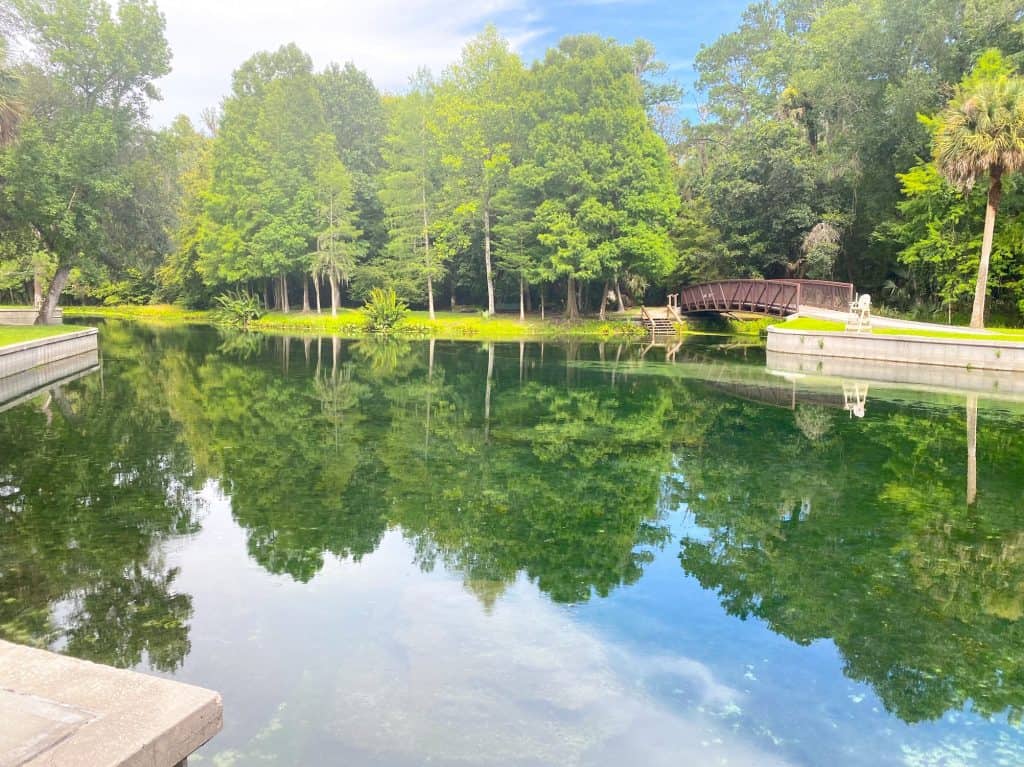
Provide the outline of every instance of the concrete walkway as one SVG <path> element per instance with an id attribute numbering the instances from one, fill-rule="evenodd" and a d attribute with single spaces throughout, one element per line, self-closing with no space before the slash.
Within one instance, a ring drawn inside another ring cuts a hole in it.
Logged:
<path id="1" fill-rule="evenodd" d="M 881 328 L 929 330 L 934 331 L 948 331 L 982 336 L 992 335 L 993 331 L 986 329 L 976 329 L 964 326 L 959 326 L 913 321 L 884 317 L 872 313 L 871 318 L 872 326 Z M 829 321 L 838 322 L 845 325 L 849 317 L 849 313 L 840 311 L 808 306 L 801 306 L 797 316 Z"/>
<path id="2" fill-rule="evenodd" d="M 220 695 L 212 691 L 131 671 L 120 670 L 40 650 L 0 641 L 0 767 L 172 767 L 178 765 L 222 728 L 222 704 Z"/>

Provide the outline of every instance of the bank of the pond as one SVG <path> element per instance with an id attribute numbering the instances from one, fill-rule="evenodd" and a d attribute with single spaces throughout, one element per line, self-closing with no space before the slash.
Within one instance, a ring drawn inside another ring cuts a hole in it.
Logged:
<path id="1" fill-rule="evenodd" d="M 60 325 L 46 325 L 42 326 L 32 325 L 0 325 L 0 347 L 46 338 L 80 330 L 81 329 Z"/>
<path id="2" fill-rule="evenodd" d="M 6 379 L 41 366 L 97 351 L 97 328 L 74 328 L 66 326 L 51 326 L 41 327 L 29 326 L 13 328 L 5 327 L 0 328 L 0 379 Z"/>
<path id="3" fill-rule="evenodd" d="M 399 323 L 393 331 L 397 337 L 416 338 L 495 340 L 518 340 L 572 338 L 589 339 L 641 339 L 647 337 L 647 331 L 628 318 L 603 320 L 588 318 L 573 322 L 558 318 L 541 318 L 532 316 L 521 322 L 515 315 L 484 316 L 482 312 L 436 312 L 432 321 L 426 312 L 414 311 Z M 344 309 L 335 316 L 325 313 L 268 313 L 250 325 L 250 329 L 263 332 L 338 336 L 358 338 L 370 334 L 364 312 L 359 309 Z M 91 317 L 138 320 L 163 324 L 216 324 L 217 317 L 214 311 L 190 310 L 171 305 L 127 306 L 109 307 L 66 307 L 67 317 Z M 696 323 L 677 327 L 680 333 L 704 332 L 759 333 L 767 324 L 760 321 L 728 321 L 725 325 L 712 327 Z"/>
<path id="4" fill-rule="evenodd" d="M 1024 329 L 990 328 L 981 331 L 964 327 L 963 331 L 950 330 L 943 326 L 937 326 L 933 328 L 921 327 L 881 327 L 877 326 L 872 328 L 871 335 L 894 336 L 907 336 L 943 339 L 957 339 L 981 341 L 999 341 L 1024 343 Z M 845 333 L 845 325 L 840 322 L 809 317 L 795 317 L 777 325 L 780 329 L 789 330 L 834 333 Z"/>
<path id="5" fill-rule="evenodd" d="M 876 328 L 871 332 L 847 332 L 843 324 L 815 319 L 799 318 L 768 328 L 767 349 L 769 353 L 800 356 L 802 369 L 821 370 L 827 358 L 866 361 L 895 366 L 909 364 L 970 371 L 1001 371 L 1017 374 L 1024 373 L 1024 332 L 1000 330 L 985 334 L 960 333 L 942 328 Z"/>

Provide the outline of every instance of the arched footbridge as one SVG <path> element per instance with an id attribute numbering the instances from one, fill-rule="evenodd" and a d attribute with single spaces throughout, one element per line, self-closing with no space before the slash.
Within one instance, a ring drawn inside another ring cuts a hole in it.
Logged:
<path id="1" fill-rule="evenodd" d="M 779 316 L 786 316 L 798 312 L 803 305 L 847 312 L 850 303 L 854 298 L 854 287 L 851 283 L 815 280 L 777 279 L 770 280 L 736 279 L 697 284 L 681 288 L 679 292 L 669 298 L 670 305 L 674 304 L 679 314 L 722 313 L 740 312 Z"/>
<path id="2" fill-rule="evenodd" d="M 687 315 L 749 313 L 773 316 L 787 316 L 799 312 L 802 306 L 847 311 L 854 298 L 854 287 L 851 283 L 816 280 L 786 279 L 733 279 L 696 284 L 683 287 L 677 293 L 669 294 L 667 307 L 642 309 L 640 323 L 657 333 L 674 332 L 672 323 Z"/>

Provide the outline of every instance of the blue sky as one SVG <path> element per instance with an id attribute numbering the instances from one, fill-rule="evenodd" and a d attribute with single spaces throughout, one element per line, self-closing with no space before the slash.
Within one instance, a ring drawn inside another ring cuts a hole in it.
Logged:
<path id="1" fill-rule="evenodd" d="M 457 58 L 462 45 L 489 22 L 493 22 L 529 62 L 566 34 L 597 33 L 626 43 L 642 37 L 655 43 L 659 57 L 671 66 L 671 75 L 687 87 L 686 104 L 694 103 L 692 61 L 699 48 L 736 27 L 749 0 L 723 0 L 713 3 L 692 3 L 661 0 L 481 0 L 469 3 L 452 0 L 289 0 L 286 4 L 278 0 L 157 0 L 167 20 L 167 36 L 174 55 L 173 72 L 159 83 L 165 99 L 151 109 L 156 125 L 166 125 L 179 112 L 196 119 L 205 107 L 215 106 L 229 90 L 231 72 L 252 53 L 293 41 L 310 54 L 318 68 L 332 61 L 350 61 L 368 72 L 382 91 L 399 91 L 419 65 L 439 71 Z"/>

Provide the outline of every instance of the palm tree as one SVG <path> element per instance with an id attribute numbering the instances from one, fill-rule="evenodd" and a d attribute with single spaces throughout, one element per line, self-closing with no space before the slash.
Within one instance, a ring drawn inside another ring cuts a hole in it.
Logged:
<path id="1" fill-rule="evenodd" d="M 1002 192 L 1002 176 L 1024 168 L 1024 78 L 1015 75 L 996 49 L 982 55 L 974 69 L 958 87 L 954 96 L 940 115 L 933 139 L 933 149 L 938 170 L 954 186 L 962 192 L 968 192 L 981 176 L 989 175 L 989 187 L 982 247 L 970 327 L 984 328 L 984 311 L 995 220 Z"/>
<path id="2" fill-rule="evenodd" d="M 8 65 L 6 40 L 0 34 L 0 149 L 7 147 L 13 142 L 17 134 L 17 128 L 22 115 L 22 106 L 17 99 L 18 79 Z"/>

